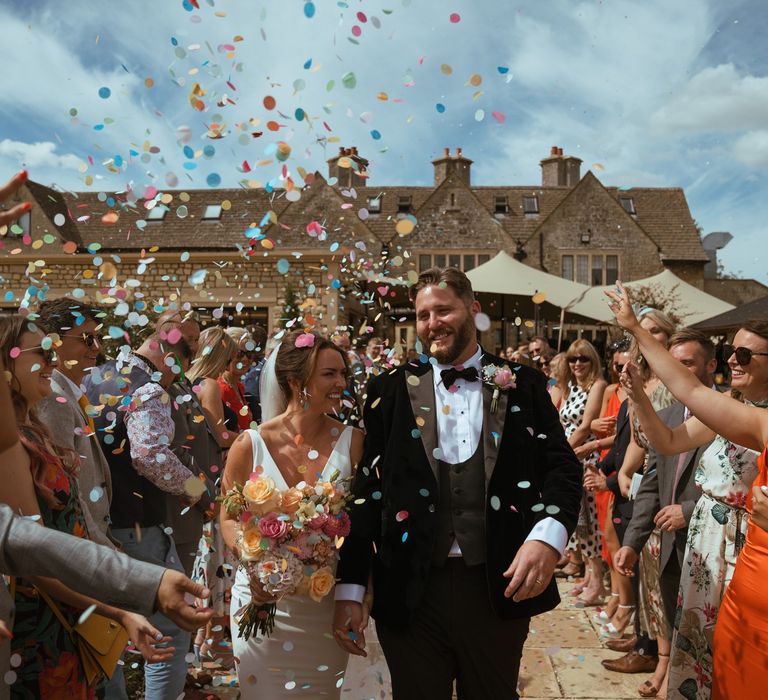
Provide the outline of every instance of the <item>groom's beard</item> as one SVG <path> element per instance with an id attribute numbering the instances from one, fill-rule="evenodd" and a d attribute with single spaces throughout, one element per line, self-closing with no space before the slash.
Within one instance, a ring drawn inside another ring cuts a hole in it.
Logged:
<path id="1" fill-rule="evenodd" d="M 455 332 L 451 344 L 444 349 L 429 352 L 436 359 L 439 364 L 447 365 L 451 365 L 464 353 L 468 345 L 475 339 L 475 325 L 473 316 L 469 313 L 466 320 Z M 432 343 L 426 342 L 424 343 L 428 348 Z"/>

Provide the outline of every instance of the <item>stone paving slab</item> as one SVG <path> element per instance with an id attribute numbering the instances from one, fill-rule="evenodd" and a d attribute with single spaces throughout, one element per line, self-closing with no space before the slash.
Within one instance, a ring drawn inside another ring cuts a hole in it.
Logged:
<path id="1" fill-rule="evenodd" d="M 557 609 L 533 619 L 523 655 L 520 676 L 520 695 L 527 700 L 634 700 L 639 697 L 637 690 L 647 674 L 620 674 L 606 671 L 599 662 L 605 658 L 616 658 L 621 655 L 604 648 L 598 634 L 600 625 L 591 619 L 598 609 L 594 607 L 579 609 L 572 607 L 566 593 L 574 584 L 562 582 L 560 588 L 563 601 Z M 368 657 L 350 657 L 341 696 L 342 700 L 391 700 L 391 682 L 373 622 L 366 634 Z M 218 697 L 235 697 L 236 690 L 230 686 L 226 689 L 221 686 L 212 688 L 208 692 Z M 232 678 L 216 679 L 223 685 L 230 685 Z"/>

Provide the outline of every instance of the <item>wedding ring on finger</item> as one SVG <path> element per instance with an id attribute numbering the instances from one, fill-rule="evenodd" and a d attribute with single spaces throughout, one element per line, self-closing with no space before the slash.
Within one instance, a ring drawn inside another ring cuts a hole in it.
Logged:
<path id="1" fill-rule="evenodd" d="M 542 585 L 543 583 L 543 582 L 540 578 L 536 578 L 535 581 L 536 585 Z"/>

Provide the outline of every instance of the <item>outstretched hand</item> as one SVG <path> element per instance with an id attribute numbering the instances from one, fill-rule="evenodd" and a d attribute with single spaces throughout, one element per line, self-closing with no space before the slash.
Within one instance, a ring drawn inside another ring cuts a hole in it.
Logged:
<path id="1" fill-rule="evenodd" d="M 28 175 L 26 170 L 22 170 L 11 178 L 5 185 L 0 188 L 0 202 L 4 202 L 17 192 L 27 180 Z M 0 228 L 6 226 L 19 219 L 22 215 L 30 210 L 32 206 L 30 202 L 23 202 L 6 211 L 0 211 Z"/>
<path id="2" fill-rule="evenodd" d="M 640 393 L 644 391 L 644 383 L 638 368 L 631 359 L 625 365 L 620 377 L 620 382 L 628 396 L 633 402 L 637 402 L 641 398 Z"/>
<path id="3" fill-rule="evenodd" d="M 157 609 L 163 614 L 185 630 L 192 631 L 203 628 L 212 617 L 214 610 L 198 607 L 192 607 L 195 600 L 210 598 L 210 591 L 199 583 L 195 583 L 180 572 L 167 568 L 162 577 L 156 596 Z"/>
<path id="4" fill-rule="evenodd" d="M 605 295 L 610 298 L 609 307 L 615 316 L 618 324 L 626 330 L 632 333 L 639 327 L 639 322 L 634 312 L 632 305 L 630 296 L 628 291 L 620 281 L 617 281 L 615 288 L 604 291 Z"/>

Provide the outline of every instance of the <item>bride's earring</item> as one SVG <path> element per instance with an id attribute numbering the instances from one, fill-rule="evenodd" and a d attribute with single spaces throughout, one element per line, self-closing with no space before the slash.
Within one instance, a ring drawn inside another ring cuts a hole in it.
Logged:
<path id="1" fill-rule="evenodd" d="M 303 410 L 307 410 L 309 407 L 309 395 L 307 391 L 306 387 L 304 387 L 301 392 L 302 406 Z"/>

